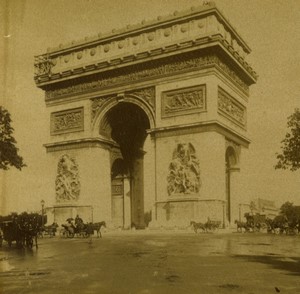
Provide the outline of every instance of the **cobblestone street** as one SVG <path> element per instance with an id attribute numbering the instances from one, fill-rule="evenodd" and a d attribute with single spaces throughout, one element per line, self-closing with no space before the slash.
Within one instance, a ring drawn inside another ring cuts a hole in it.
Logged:
<path id="1" fill-rule="evenodd" d="M 60 237 L 39 239 L 39 248 L 31 250 L 20 250 L 3 245 L 0 257 L 1 272 L 0 277 L 1 293 L 54 293 L 58 294 L 69 293 L 138 293 L 142 294 L 151 293 L 204 293 L 246 293 L 250 294 L 273 293 L 300 293 L 300 257 L 299 236 L 290 236 L 259 234 L 218 233 L 214 234 L 194 234 L 190 232 L 168 232 L 137 231 L 133 232 L 105 232 L 102 239 L 93 238 L 91 244 L 89 239 L 78 238 L 66 239 Z"/>

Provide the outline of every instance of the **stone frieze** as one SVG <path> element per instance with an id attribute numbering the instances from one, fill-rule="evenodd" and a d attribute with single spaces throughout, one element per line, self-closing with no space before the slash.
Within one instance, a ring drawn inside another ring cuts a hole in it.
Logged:
<path id="1" fill-rule="evenodd" d="M 37 84 L 59 78 L 63 78 L 67 71 L 71 69 L 71 75 L 81 72 L 98 64 L 102 64 L 101 68 L 106 66 L 111 63 L 114 65 L 126 62 L 133 57 L 142 58 L 146 57 L 148 51 L 159 51 L 155 53 L 162 54 L 167 53 L 171 50 L 181 50 L 187 46 L 191 46 L 197 48 L 198 45 L 211 43 L 213 37 L 218 37 L 218 39 L 236 61 L 255 79 L 256 75 L 252 68 L 245 61 L 246 54 L 250 53 L 250 49 L 247 45 L 223 17 L 214 4 L 209 2 L 198 8 L 174 13 L 174 15 L 163 17 L 147 22 L 143 21 L 141 25 L 135 26 L 129 25 L 125 28 L 118 30 L 114 30 L 106 34 L 99 34 L 91 38 L 86 38 L 78 42 L 73 41 L 69 44 L 61 45 L 59 47 L 48 50 L 47 54 L 38 56 L 35 61 L 36 75 L 35 74 Z M 44 63 L 45 57 L 50 62 Z"/>
<path id="2" fill-rule="evenodd" d="M 243 126 L 247 125 L 246 124 L 246 108 L 241 104 L 234 98 L 221 88 L 219 86 L 218 93 L 218 110 L 231 118 L 237 123 Z"/>
<path id="3" fill-rule="evenodd" d="M 84 110 L 82 106 L 81 108 L 79 108 L 67 110 L 56 112 L 51 113 L 51 135 L 77 131 L 80 131 L 84 129 Z"/>
<path id="4" fill-rule="evenodd" d="M 226 76 L 230 78 L 244 93 L 248 94 L 248 85 L 238 76 L 236 72 L 232 69 L 216 55 L 212 54 L 211 55 L 203 56 L 195 58 L 191 58 L 183 61 L 179 61 L 158 66 L 146 69 L 137 70 L 126 74 L 122 74 L 115 76 L 100 79 L 88 82 L 75 84 L 58 89 L 46 91 L 46 100 L 48 100 L 65 97 L 77 94 L 81 94 L 89 92 L 96 91 L 118 85 L 146 80 L 148 79 L 164 77 L 170 75 L 183 73 L 187 71 L 194 71 L 211 67 L 215 67 L 221 71 Z"/>
<path id="5" fill-rule="evenodd" d="M 203 85 L 201 86 L 191 87 L 183 89 L 175 90 L 162 93 L 162 117 L 172 116 L 177 115 L 197 112 L 205 110 L 206 99 L 205 96 L 205 86 Z"/>

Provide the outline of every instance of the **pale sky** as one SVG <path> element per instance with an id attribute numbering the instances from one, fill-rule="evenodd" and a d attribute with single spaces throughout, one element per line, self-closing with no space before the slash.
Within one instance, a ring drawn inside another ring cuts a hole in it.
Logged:
<path id="1" fill-rule="evenodd" d="M 44 181 L 47 177 L 46 154 L 42 145 L 46 142 L 48 131 L 48 119 L 46 115 L 43 91 L 36 87 L 33 79 L 34 65 L 34 55 L 45 53 L 48 47 L 54 47 L 65 43 L 106 32 L 132 24 L 170 14 L 177 10 L 185 10 L 193 6 L 202 5 L 203 1 L 189 0 L 109 0 L 0 0 L 0 31 L 2 38 L 0 42 L 0 104 L 5 105 L 12 115 L 18 147 L 28 166 L 21 171 L 11 169 L 0 176 L 2 191 L 2 210 L 5 203 L 5 212 L 40 209 L 40 199 L 50 202 L 55 195 L 54 184 Z M 244 177 L 247 196 L 274 200 L 279 205 L 288 200 L 300 205 L 300 171 L 295 172 L 275 170 L 276 158 L 275 153 L 280 151 L 280 142 L 285 136 L 287 118 L 300 104 L 300 79 L 300 0 L 215 0 L 217 6 L 250 47 L 252 51 L 247 60 L 257 72 L 259 77 L 256 85 L 251 86 L 248 110 L 248 136 L 252 141 L 248 151 L 242 154 Z M 5 7 L 5 2 L 10 5 Z M 32 199 L 30 204 L 28 198 Z"/>

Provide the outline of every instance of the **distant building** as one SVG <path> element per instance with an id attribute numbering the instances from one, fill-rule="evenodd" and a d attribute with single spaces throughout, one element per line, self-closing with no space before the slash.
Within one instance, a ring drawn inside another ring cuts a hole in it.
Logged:
<path id="1" fill-rule="evenodd" d="M 280 210 L 280 209 L 276 207 L 275 202 L 271 200 L 267 200 L 259 198 L 258 198 L 253 201 L 253 202 L 255 206 L 255 210 L 253 212 L 261 214 L 267 216 L 265 217 L 273 218 L 279 214 Z"/>

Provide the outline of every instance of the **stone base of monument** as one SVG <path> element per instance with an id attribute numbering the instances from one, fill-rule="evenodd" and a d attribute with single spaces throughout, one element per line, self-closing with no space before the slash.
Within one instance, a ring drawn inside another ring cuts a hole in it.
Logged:
<path id="1" fill-rule="evenodd" d="M 149 224 L 150 228 L 167 228 L 181 229 L 190 227 L 192 221 L 198 222 L 205 223 L 209 220 L 218 221 L 221 223 L 221 227 L 223 227 L 224 219 L 224 201 L 216 199 L 202 199 L 196 195 L 193 197 L 171 197 L 165 201 L 157 202 L 156 204 L 157 214 L 157 218 L 152 220 Z"/>
<path id="2" fill-rule="evenodd" d="M 88 223 L 93 221 L 93 210 L 91 205 L 85 205 L 71 204 L 67 203 L 69 204 L 60 204 L 53 206 L 53 216 L 54 222 L 55 222 L 59 225 L 66 223 L 67 219 L 71 218 L 75 219 L 78 214 L 81 219 L 82 219 L 84 223 Z"/>

